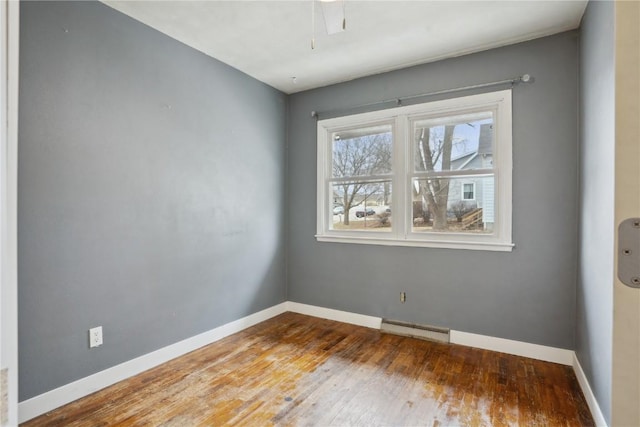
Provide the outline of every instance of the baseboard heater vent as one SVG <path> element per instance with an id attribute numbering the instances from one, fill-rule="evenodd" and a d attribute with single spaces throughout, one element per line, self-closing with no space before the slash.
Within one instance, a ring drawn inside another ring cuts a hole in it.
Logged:
<path id="1" fill-rule="evenodd" d="M 449 329 L 425 325 L 412 324 L 407 322 L 385 319 L 383 319 L 380 327 L 381 332 L 405 336 L 440 342 L 450 343 L 450 333 Z"/>

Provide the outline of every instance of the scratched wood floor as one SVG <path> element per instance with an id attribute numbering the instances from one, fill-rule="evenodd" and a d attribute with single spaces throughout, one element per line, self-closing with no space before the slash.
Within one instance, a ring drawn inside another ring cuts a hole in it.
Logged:
<path id="1" fill-rule="evenodd" d="M 334 426 L 589 426 L 594 424 L 571 367 L 467 347 L 431 342 L 380 333 L 376 330 L 290 313 L 286 313 L 27 422 L 24 426 L 212 426 L 230 425 L 265 426 L 271 425 Z"/>

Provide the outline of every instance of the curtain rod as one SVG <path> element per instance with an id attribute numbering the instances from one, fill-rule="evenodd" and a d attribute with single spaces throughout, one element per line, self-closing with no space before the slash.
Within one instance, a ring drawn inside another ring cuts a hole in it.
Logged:
<path id="1" fill-rule="evenodd" d="M 417 98 L 427 97 L 476 89 L 490 87 L 507 84 L 514 86 L 521 83 L 532 83 L 534 80 L 532 76 L 528 74 L 523 74 L 523 75 L 515 78 L 491 82 L 467 86 L 442 90 L 430 92 L 414 95 L 396 98 L 379 101 L 357 105 L 350 107 L 324 111 L 320 112 L 315 111 L 311 111 L 311 117 L 318 119 L 320 115 L 324 115 L 330 113 L 342 112 L 349 111 L 366 107 L 376 106 L 386 104 L 391 102 L 395 102 L 397 106 L 401 106 L 403 101 L 409 100 Z"/>

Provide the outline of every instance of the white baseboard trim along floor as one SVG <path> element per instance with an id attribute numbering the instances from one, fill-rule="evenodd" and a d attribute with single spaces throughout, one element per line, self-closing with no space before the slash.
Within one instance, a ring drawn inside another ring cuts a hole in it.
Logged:
<path id="1" fill-rule="evenodd" d="M 307 315 L 376 329 L 380 329 L 382 318 L 287 301 L 237 320 L 102 371 L 19 403 L 19 422 L 24 422 L 85 396 L 209 344 L 288 311 Z M 450 343 L 484 349 L 572 366 L 597 426 L 607 425 L 594 395 L 574 351 L 459 331 L 450 330 Z"/>

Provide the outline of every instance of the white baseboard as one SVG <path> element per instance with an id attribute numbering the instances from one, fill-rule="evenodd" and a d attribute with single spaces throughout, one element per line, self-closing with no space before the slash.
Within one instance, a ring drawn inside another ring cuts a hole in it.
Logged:
<path id="1" fill-rule="evenodd" d="M 450 335 L 450 342 L 456 344 L 491 350 L 571 366 L 573 362 L 574 351 L 506 339 L 451 330 Z M 380 329 L 382 318 L 298 303 L 289 301 L 287 305 L 288 311 L 367 327 Z"/>
<path id="2" fill-rule="evenodd" d="M 287 302 L 285 302 L 269 308 L 168 346 L 107 369 L 19 403 L 18 407 L 19 421 L 21 423 L 104 388 L 204 346 L 214 342 L 283 313 L 287 311 Z"/>
<path id="3" fill-rule="evenodd" d="M 450 343 L 458 344 L 516 355 L 571 366 L 573 365 L 573 351 L 512 340 L 451 330 L 450 335 Z M 289 301 L 286 310 L 298 313 L 377 329 L 381 326 L 382 318 L 298 303 Z"/>
<path id="4" fill-rule="evenodd" d="M 574 352 L 571 350 L 562 349 L 512 340 L 451 330 L 450 335 L 450 341 L 451 343 L 484 349 L 546 361 L 565 365 L 572 366 Z"/>
<path id="5" fill-rule="evenodd" d="M 331 320 L 377 329 L 381 326 L 382 318 L 287 301 L 158 350 L 89 376 L 19 403 L 18 409 L 19 419 L 21 423 L 104 388 L 204 346 L 288 311 Z M 450 343 L 480 348 L 567 365 L 573 367 L 597 426 L 607 426 L 606 422 L 577 359 L 574 351 L 452 330 L 450 330 Z"/>
<path id="6" fill-rule="evenodd" d="M 287 304 L 288 311 L 326 319 L 377 329 L 381 327 L 382 318 L 343 311 L 299 303 L 289 301 Z"/>
<path id="7" fill-rule="evenodd" d="M 590 386 L 586 376 L 580 364 L 576 354 L 574 352 L 573 359 L 573 369 L 583 393 L 595 423 L 599 427 L 609 427 L 600 408 L 596 398 Z"/>

